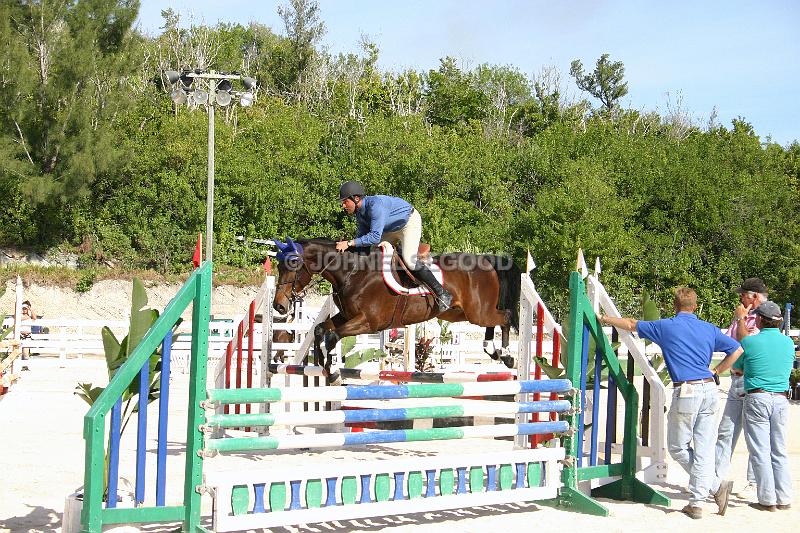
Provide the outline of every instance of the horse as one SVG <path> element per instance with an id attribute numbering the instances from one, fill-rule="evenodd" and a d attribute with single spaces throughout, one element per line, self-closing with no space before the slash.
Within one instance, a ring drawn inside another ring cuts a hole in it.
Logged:
<path id="1" fill-rule="evenodd" d="M 451 322 L 467 321 L 485 328 L 484 350 L 492 359 L 501 361 L 510 369 L 516 365 L 508 350 L 510 329 L 519 330 L 520 269 L 510 259 L 502 256 L 453 253 L 436 256 L 431 259 L 442 270 L 444 287 L 453 295 L 452 307 L 441 313 L 429 290 L 417 295 L 398 294 L 385 282 L 383 270 L 384 248 L 357 248 L 353 251 L 338 252 L 332 240 L 318 238 L 293 240 L 287 237 L 286 244 L 275 238 L 279 275 L 272 307 L 280 314 L 289 313 L 314 277 L 319 275 L 332 285 L 334 301 L 340 311 L 314 329 L 314 363 L 323 367 L 329 383 L 339 383 L 339 372 L 331 372 L 332 350 L 341 338 L 414 324 L 437 318 Z M 501 329 L 501 349 L 494 348 L 494 329 L 498 325 Z M 405 277 L 393 272 L 396 280 Z"/>
<path id="2" fill-rule="evenodd" d="M 295 335 L 293 331 L 289 330 L 273 330 L 272 339 L 272 343 L 291 343 L 295 341 Z M 287 351 L 285 350 L 276 350 L 272 360 L 273 363 L 284 363 Z M 290 321 L 285 317 L 276 317 L 272 320 L 277 323 L 286 323 Z"/>

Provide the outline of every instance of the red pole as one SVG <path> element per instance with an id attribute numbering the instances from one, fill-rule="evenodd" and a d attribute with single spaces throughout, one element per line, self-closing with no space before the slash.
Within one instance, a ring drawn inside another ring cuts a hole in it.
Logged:
<path id="1" fill-rule="evenodd" d="M 252 389 L 253 383 L 253 370 L 254 348 L 254 340 L 253 336 L 255 316 L 255 300 L 253 300 L 249 306 L 248 321 L 248 355 L 247 378 L 247 387 Z M 246 413 L 251 413 L 251 405 L 246 403 Z M 245 429 L 249 431 L 250 427 Z"/>
<path id="2" fill-rule="evenodd" d="M 226 350 L 225 380 L 224 389 L 231 389 L 231 374 L 232 352 L 232 341 L 229 341 Z M 229 414 L 229 404 L 225 404 L 224 409 L 224 414 Z"/>
<path id="3" fill-rule="evenodd" d="M 544 309 L 541 303 L 537 303 L 536 335 L 536 357 L 541 359 L 543 352 L 544 324 Z M 531 444 L 533 448 L 537 447 L 541 440 L 539 435 L 531 435 Z M 541 367 L 537 362 L 535 366 L 534 379 L 537 380 L 541 380 Z M 540 422 L 539 413 L 533 413 L 532 422 Z M 539 401 L 541 396 L 540 393 L 534 393 L 533 398 L 534 401 Z"/>
<path id="4" fill-rule="evenodd" d="M 242 373 L 243 369 L 242 362 L 242 351 L 243 331 L 244 323 L 245 322 L 241 321 L 238 326 L 237 331 L 237 365 L 236 384 L 236 388 L 238 389 L 242 388 Z M 236 414 L 240 414 L 240 404 L 236 404 L 235 410 Z"/>
<path id="5" fill-rule="evenodd" d="M 560 336 L 554 328 L 553 333 L 553 347 L 552 366 L 557 368 L 559 364 L 560 350 Z M 557 413 L 553 412 L 550 416 L 551 421 L 557 421 Z M 550 398 L 552 400 L 557 400 L 558 398 L 557 393 L 551 393 Z"/>

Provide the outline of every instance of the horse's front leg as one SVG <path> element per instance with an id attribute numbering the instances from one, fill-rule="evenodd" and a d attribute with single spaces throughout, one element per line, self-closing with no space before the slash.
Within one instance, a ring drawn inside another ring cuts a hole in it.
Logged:
<path id="1" fill-rule="evenodd" d="M 341 377 L 339 371 L 331 368 L 333 363 L 332 351 L 341 338 L 372 332 L 370 325 L 365 316 L 360 316 L 344 321 L 340 321 L 334 320 L 335 325 L 338 322 L 337 326 L 334 330 L 321 333 L 320 340 L 324 341 L 320 346 L 325 358 L 324 367 L 324 372 L 327 377 L 328 384 L 336 385 L 341 384 Z"/>
<path id="2" fill-rule="evenodd" d="M 328 347 L 332 341 L 325 339 L 329 334 L 339 326 L 345 323 L 348 320 L 340 313 L 336 314 L 316 326 L 313 331 L 314 341 L 312 345 L 313 363 L 317 366 L 325 366 L 325 361 L 331 349 L 335 346 L 338 339 L 334 342 L 330 348 Z"/>
<path id="3" fill-rule="evenodd" d="M 331 383 L 330 369 L 332 362 L 332 353 L 339 341 L 341 337 L 334 331 L 326 329 L 324 325 L 321 324 L 315 327 L 314 334 L 315 341 L 314 354 L 314 365 L 323 367 L 325 375 L 328 376 L 328 382 Z"/>

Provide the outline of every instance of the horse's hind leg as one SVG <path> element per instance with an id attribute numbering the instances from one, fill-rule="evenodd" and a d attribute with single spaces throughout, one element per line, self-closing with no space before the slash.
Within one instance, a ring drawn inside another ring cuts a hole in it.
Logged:
<path id="1" fill-rule="evenodd" d="M 515 368 L 515 359 L 510 353 L 509 347 L 510 339 L 510 325 L 502 325 L 501 328 L 501 343 L 502 345 L 500 358 L 503 362 L 508 368 Z"/>
<path id="2" fill-rule="evenodd" d="M 485 351 L 493 360 L 502 361 L 505 366 L 509 368 L 514 368 L 515 360 L 510 354 L 509 348 L 510 326 L 505 325 L 501 327 L 501 347 L 496 349 L 494 342 L 494 327 L 486 327 L 483 346 Z"/>
<path id="3" fill-rule="evenodd" d="M 489 355 L 491 359 L 495 360 L 499 360 L 500 355 L 500 351 L 495 349 L 494 342 L 494 326 L 490 326 L 485 328 L 485 335 L 483 343 L 483 348 L 485 353 Z"/>

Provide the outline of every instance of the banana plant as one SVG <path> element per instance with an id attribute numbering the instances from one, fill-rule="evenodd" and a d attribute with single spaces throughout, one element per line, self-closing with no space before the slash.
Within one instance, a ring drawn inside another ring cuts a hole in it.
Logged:
<path id="1" fill-rule="evenodd" d="M 109 327 L 103 327 L 101 331 L 108 374 L 109 383 L 118 370 L 127 360 L 147 332 L 158 319 L 159 313 L 156 309 L 147 308 L 147 296 L 143 285 L 139 279 L 133 279 L 131 315 L 128 334 L 120 342 Z M 134 414 L 138 412 L 139 382 L 140 378 L 138 374 L 121 396 L 124 406 L 121 421 L 120 437 Z M 160 347 L 148 358 L 149 372 L 149 381 L 147 393 L 147 403 L 154 401 L 160 397 L 161 353 L 162 348 Z M 85 401 L 89 406 L 93 405 L 105 388 L 87 383 L 78 383 L 74 393 Z M 106 474 L 103 478 L 107 480 L 109 454 L 107 449 L 105 460 Z M 180 320 L 173 326 L 173 332 L 180 324 Z"/>
<path id="2" fill-rule="evenodd" d="M 386 355 L 381 349 L 371 348 L 350 353 L 354 347 L 356 342 L 356 337 L 346 337 L 341 340 L 341 350 L 344 361 L 344 368 L 355 368 L 361 364 L 368 361 L 382 358 Z"/>
<path id="3" fill-rule="evenodd" d="M 543 372 L 547 375 L 549 379 L 559 379 L 565 377 L 567 369 L 554 366 L 548 362 L 544 357 L 533 356 L 536 364 L 541 367 Z M 586 371 L 587 375 L 587 387 L 593 386 L 594 378 L 595 359 L 594 355 L 596 348 L 596 342 L 593 336 L 589 336 L 588 341 L 588 352 L 587 367 Z M 606 381 L 608 372 L 606 367 L 601 366 L 601 382 Z M 569 338 L 569 325 L 565 323 L 562 327 L 563 334 L 565 338 Z M 613 347 L 615 350 L 619 343 L 614 343 Z"/>

